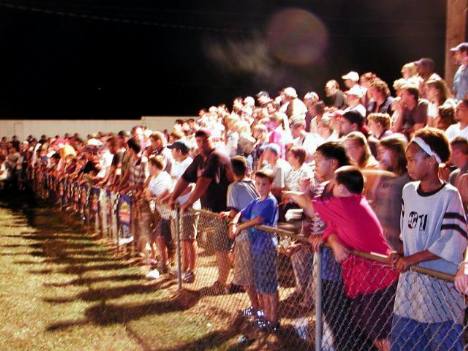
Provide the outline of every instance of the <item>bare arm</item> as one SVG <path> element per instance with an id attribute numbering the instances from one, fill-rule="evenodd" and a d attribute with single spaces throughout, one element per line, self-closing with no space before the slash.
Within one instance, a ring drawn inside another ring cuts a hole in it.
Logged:
<path id="1" fill-rule="evenodd" d="M 187 201 L 184 205 L 183 207 L 186 208 L 190 206 L 196 201 L 201 198 L 201 197 L 207 190 L 212 181 L 212 179 L 204 177 L 199 177 L 197 180 L 196 185 L 194 190 L 189 197 Z"/>
<path id="2" fill-rule="evenodd" d="M 439 259 L 440 257 L 432 253 L 428 250 L 423 250 L 425 251 L 418 252 L 412 255 L 410 255 L 405 257 L 401 257 L 397 260 L 395 265 L 396 269 L 400 271 L 404 271 L 408 270 L 411 266 L 416 265 L 422 262 L 434 260 Z"/>
<path id="3" fill-rule="evenodd" d="M 306 214 L 310 217 L 313 217 L 315 212 L 314 209 L 311 199 L 305 194 L 300 192 L 288 191 L 283 191 L 282 196 L 283 194 L 284 200 L 289 199 L 290 199 L 303 209 Z"/>
<path id="4" fill-rule="evenodd" d="M 186 181 L 182 177 L 178 179 L 178 180 L 171 195 L 170 200 L 171 202 L 175 202 L 178 197 L 183 193 L 188 186 L 190 184 Z"/>

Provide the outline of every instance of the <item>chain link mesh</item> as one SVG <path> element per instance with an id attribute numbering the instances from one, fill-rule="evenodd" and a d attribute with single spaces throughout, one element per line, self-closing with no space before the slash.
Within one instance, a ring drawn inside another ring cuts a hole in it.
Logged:
<path id="1" fill-rule="evenodd" d="M 53 201 L 64 209 L 77 214 L 90 227 L 119 247 L 137 246 L 142 243 L 148 257 L 149 272 L 158 272 L 149 278 L 178 280 L 178 297 L 187 302 L 186 312 L 195 306 L 199 317 L 193 327 L 210 335 L 217 330 L 228 334 L 231 349 L 328 350 L 464 350 L 467 328 L 464 297 L 456 291 L 452 282 L 433 276 L 411 271 L 399 274 L 376 257 L 352 254 L 345 262 L 338 264 L 329 248 L 323 247 L 315 254 L 300 232 L 300 226 L 284 228 L 262 228 L 263 245 L 257 245 L 247 231 L 230 240 L 228 222 L 218 214 L 205 210 L 174 211 L 163 204 L 149 203 L 102 189 L 95 189 L 68 181 L 58 182 L 52 177 L 36 172 L 34 178 L 34 190 L 41 198 Z M 249 294 L 255 290 L 271 297 L 278 291 L 277 315 L 282 327 L 275 333 L 265 332 L 260 323 L 266 312 L 259 304 L 256 311 L 251 309 L 253 300 Z M 214 338 L 205 340 L 202 349 L 209 349 L 220 343 Z M 161 264 L 166 249 L 167 263 Z"/>

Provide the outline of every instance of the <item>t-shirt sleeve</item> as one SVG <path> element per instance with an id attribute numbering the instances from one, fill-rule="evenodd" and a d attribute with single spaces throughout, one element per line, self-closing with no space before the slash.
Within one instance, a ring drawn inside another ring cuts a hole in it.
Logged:
<path id="1" fill-rule="evenodd" d="M 221 174 L 220 173 L 220 169 L 221 165 L 220 155 L 212 153 L 208 158 L 206 166 L 203 171 L 202 176 L 211 179 L 216 179 L 217 175 Z"/>
<path id="2" fill-rule="evenodd" d="M 187 168 L 183 174 L 182 177 L 186 182 L 191 183 L 195 183 L 197 180 L 197 170 L 199 162 L 200 162 L 198 157 L 197 156 Z"/>
<path id="3" fill-rule="evenodd" d="M 463 255 L 467 245 L 467 227 L 465 214 L 460 195 L 456 190 L 450 193 L 449 202 L 447 206 L 446 211 L 443 217 L 442 224 L 440 230 L 440 237 L 427 249 L 432 253 L 454 264 L 459 264 L 463 259 Z"/>
<path id="4" fill-rule="evenodd" d="M 401 202 L 401 206 L 400 223 L 400 233 L 399 238 L 402 242 L 403 241 L 402 232 L 403 232 L 404 224 L 405 208 L 405 204 L 404 199 L 402 196 Z"/>
<path id="5" fill-rule="evenodd" d="M 315 212 L 317 212 L 323 221 L 327 222 L 327 224 L 335 222 L 339 217 L 342 217 L 341 212 L 341 199 L 339 198 L 332 197 L 325 200 L 321 199 L 313 199 L 312 202 Z"/>
<path id="6" fill-rule="evenodd" d="M 227 207 L 230 209 L 240 210 L 238 207 L 238 205 L 236 199 L 236 189 L 234 184 L 230 184 L 228 187 L 227 194 Z"/>
<path id="7" fill-rule="evenodd" d="M 262 202 L 262 207 L 257 215 L 262 218 L 262 223 L 260 224 L 267 225 L 271 225 L 269 226 L 275 225 L 278 208 L 277 207 L 277 203 L 273 198 L 269 198 Z"/>
<path id="8" fill-rule="evenodd" d="M 331 234 L 336 233 L 336 228 L 349 225 L 346 221 L 346 203 L 347 199 L 345 198 L 330 197 L 326 199 L 312 199 L 313 206 L 315 211 L 320 217 L 327 225 L 327 226 L 323 234 L 324 239 L 328 238 Z"/>
<path id="9" fill-rule="evenodd" d="M 332 234 L 336 234 L 336 229 L 333 223 L 327 223 L 327 225 L 325 229 L 322 234 L 322 238 L 325 242 Z"/>
<path id="10" fill-rule="evenodd" d="M 252 208 L 255 203 L 255 199 L 254 201 L 251 201 L 245 208 L 241 210 L 241 218 L 244 220 L 250 220 L 251 218 L 251 212 Z"/>

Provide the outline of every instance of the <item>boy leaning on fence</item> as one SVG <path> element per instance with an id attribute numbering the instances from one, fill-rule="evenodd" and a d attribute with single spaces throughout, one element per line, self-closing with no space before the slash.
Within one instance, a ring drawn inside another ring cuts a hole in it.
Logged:
<path id="1" fill-rule="evenodd" d="M 426 128 L 415 133 L 406 151 L 409 176 L 416 181 L 407 184 L 403 189 L 401 221 L 401 236 L 404 252 L 392 254 L 392 261 L 395 267 L 401 271 L 396 295 L 391 336 L 392 350 L 428 350 L 432 349 L 455 350 L 463 350 L 463 328 L 465 305 L 463 296 L 454 289 L 453 283 L 434 278 L 424 274 L 408 271 L 411 266 L 417 266 L 455 275 L 458 266 L 463 259 L 463 254 L 467 246 L 467 231 L 465 215 L 460 195 L 456 188 L 442 181 L 439 177 L 439 165 L 449 159 L 450 151 L 448 142 L 442 131 Z"/>
<path id="2" fill-rule="evenodd" d="M 263 312 L 264 317 L 260 315 L 257 320 L 258 325 L 261 330 L 276 332 L 280 329 L 277 314 L 279 296 L 278 295 L 277 260 L 277 240 L 274 235 L 257 229 L 256 226 L 260 225 L 275 226 L 278 220 L 278 204 L 276 199 L 271 193 L 273 179 L 273 175 L 267 171 L 257 171 L 255 174 L 255 183 L 256 189 L 260 197 L 252 201 L 233 219 L 231 231 L 235 237 L 241 234 L 244 230 L 248 229 L 250 243 L 253 268 L 253 274 L 255 289 L 258 295 L 259 305 Z M 243 223 L 238 224 L 239 219 L 242 219 Z"/>
<path id="3" fill-rule="evenodd" d="M 148 183 L 148 187 L 145 193 L 147 201 L 155 201 L 157 210 L 160 217 L 155 229 L 150 234 L 148 230 L 149 237 L 148 240 L 153 251 L 153 246 L 156 242 L 159 252 L 160 258 L 159 267 L 160 273 L 168 273 L 168 258 L 173 250 L 173 245 L 171 233 L 171 220 L 172 212 L 169 207 L 162 204 L 162 200 L 172 189 L 173 185 L 173 181 L 170 175 L 164 170 L 166 166 L 164 157 L 160 156 L 161 155 L 149 159 L 151 175 Z M 154 253 L 151 258 L 155 258 Z"/>
<path id="4" fill-rule="evenodd" d="M 332 195 L 324 198 L 314 199 L 307 205 L 308 212 L 316 212 L 325 222 L 327 226 L 322 236 L 322 240 L 330 245 L 336 260 L 341 266 L 346 297 L 350 300 L 349 316 L 344 316 L 349 322 L 358 325 L 366 337 L 380 350 L 389 350 L 388 336 L 390 332 L 393 298 L 398 277 L 397 273 L 385 265 L 352 255 L 350 250 L 356 250 L 366 252 L 373 252 L 384 255 L 390 253 L 390 248 L 384 239 L 382 227 L 366 199 L 362 194 L 364 187 L 364 177 L 358 168 L 350 166 L 345 166 L 337 169 L 334 176 L 329 185 Z M 284 192 L 285 196 L 301 202 L 299 193 L 291 192 Z"/>
<path id="5" fill-rule="evenodd" d="M 243 311 L 243 315 L 247 317 L 253 317 L 257 316 L 259 309 L 258 297 L 254 286 L 250 245 L 249 236 L 247 230 L 245 230 L 235 237 L 234 246 L 234 260 L 233 279 L 232 283 L 243 287 L 247 293 L 251 302 L 251 306 Z M 227 206 L 230 211 L 220 213 L 221 217 L 231 220 L 243 209 L 247 207 L 252 201 L 258 198 L 258 194 L 255 187 L 255 183 L 248 176 L 249 171 L 247 161 L 243 156 L 235 156 L 231 161 L 235 181 L 229 185 L 227 193 Z"/>

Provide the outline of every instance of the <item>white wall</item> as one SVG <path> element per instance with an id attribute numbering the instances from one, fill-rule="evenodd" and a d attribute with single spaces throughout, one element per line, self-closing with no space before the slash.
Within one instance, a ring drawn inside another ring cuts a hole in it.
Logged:
<path id="1" fill-rule="evenodd" d="M 129 130 L 134 126 L 139 124 L 144 125 L 153 130 L 159 130 L 161 131 L 165 129 L 172 130 L 176 119 L 182 119 L 195 118 L 192 116 L 181 117 L 167 116 L 144 116 L 139 120 L 106 120 L 102 119 L 86 120 L 23 120 L 19 119 L 5 120 L 0 120 L 0 137 L 5 136 L 10 137 L 16 134 L 20 140 L 25 139 L 28 135 L 32 135 L 38 138 L 43 134 L 50 136 L 59 135 L 66 133 L 78 133 L 83 137 L 89 134 L 100 131 L 105 132 L 117 132 L 121 130 Z"/>

